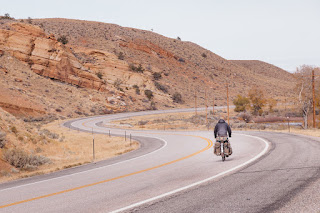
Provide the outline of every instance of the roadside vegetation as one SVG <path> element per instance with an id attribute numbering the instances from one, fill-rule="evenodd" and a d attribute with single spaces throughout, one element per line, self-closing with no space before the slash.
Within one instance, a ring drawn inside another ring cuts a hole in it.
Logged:
<path id="1" fill-rule="evenodd" d="M 92 162 L 93 158 L 92 149 L 92 133 L 85 133 L 70 129 L 61 126 L 62 121 L 58 119 L 52 122 L 48 123 L 44 121 L 33 121 L 32 123 L 19 119 L 0 109 L 0 182 L 47 173 L 84 164 Z M 129 140 L 125 141 L 123 137 L 115 137 L 107 135 L 95 135 L 95 161 L 106 159 L 115 156 L 131 151 L 139 147 L 139 143 L 135 141 L 130 142 Z"/>
<path id="2" fill-rule="evenodd" d="M 60 42 L 65 45 L 66 44 L 69 42 L 67 37 L 64 35 L 60 36 L 57 40 L 59 42 Z"/>

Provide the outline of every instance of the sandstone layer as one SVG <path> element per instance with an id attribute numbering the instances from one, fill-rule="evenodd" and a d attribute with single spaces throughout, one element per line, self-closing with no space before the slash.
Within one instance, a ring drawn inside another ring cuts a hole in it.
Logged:
<path id="1" fill-rule="evenodd" d="M 40 75 L 82 87 L 94 89 L 101 91 L 105 91 L 105 84 L 95 74 L 80 63 L 73 54 L 71 49 L 57 41 L 54 36 L 47 36 L 40 27 L 23 23 L 12 23 L 10 26 L 10 30 L 0 29 L 0 48 L 1 50 L 9 53 L 16 58 L 28 64 L 34 72 Z"/>

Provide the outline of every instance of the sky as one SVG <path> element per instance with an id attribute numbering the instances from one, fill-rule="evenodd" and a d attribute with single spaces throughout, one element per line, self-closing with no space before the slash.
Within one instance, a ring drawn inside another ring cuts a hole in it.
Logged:
<path id="1" fill-rule="evenodd" d="M 159 0 L 111 0 L 85 0 L 57 0 L 53 1 L 37 0 L 13 0 L 7 1 L 1 0 L 0 15 L 8 13 L 15 18 L 65 18 L 98 21 L 116 24 L 121 26 L 149 30 L 173 38 L 179 37 L 184 41 L 191 41 L 227 59 L 234 60 L 261 60 L 278 66 L 290 72 L 294 72 L 298 66 L 305 64 L 320 67 L 320 0 Z"/>

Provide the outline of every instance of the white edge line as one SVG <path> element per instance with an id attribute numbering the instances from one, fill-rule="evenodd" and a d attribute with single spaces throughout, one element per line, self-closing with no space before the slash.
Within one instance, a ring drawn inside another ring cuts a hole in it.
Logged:
<path id="1" fill-rule="evenodd" d="M 27 184 L 25 184 L 8 188 L 7 188 L 0 190 L 0 192 L 4 191 L 18 188 L 27 186 L 36 184 L 41 183 L 58 179 L 83 173 L 95 171 L 93 170 L 103 169 L 112 166 L 116 165 L 130 161 L 141 158 L 159 151 L 166 147 L 168 143 L 167 142 L 167 141 L 161 138 L 156 137 L 152 137 L 160 140 L 164 142 L 164 145 L 160 148 L 144 155 L 139 156 L 129 159 L 115 163 L 108 165 L 100 167 L 87 170 L 75 173 L 70 174 L 57 177 L 44 180 L 31 183 Z"/>
<path id="2" fill-rule="evenodd" d="M 262 156 L 268 151 L 269 147 L 269 143 L 265 140 L 259 137 L 243 134 L 238 134 L 240 135 L 244 135 L 250 137 L 256 138 L 264 142 L 266 145 L 262 152 L 261 152 L 257 155 L 248 161 L 244 163 L 225 171 L 211 177 L 205 179 L 186 186 L 182 187 L 166 193 L 147 199 L 133 204 L 113 211 L 110 213 L 116 213 L 131 209 L 150 202 L 163 198 L 188 189 L 212 180 L 229 173 L 238 169 L 256 160 Z"/>

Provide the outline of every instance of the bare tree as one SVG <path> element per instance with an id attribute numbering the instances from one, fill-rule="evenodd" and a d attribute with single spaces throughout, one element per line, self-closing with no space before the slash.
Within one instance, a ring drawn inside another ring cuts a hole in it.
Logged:
<path id="1" fill-rule="evenodd" d="M 299 107 L 302 112 L 304 121 L 304 128 L 307 129 L 308 127 L 308 116 L 312 107 L 313 102 L 312 95 L 312 80 L 311 82 L 312 76 L 312 71 L 314 67 L 307 65 L 303 65 L 298 68 L 297 68 L 295 73 L 294 74 L 296 78 L 296 90 L 298 97 L 298 101 Z"/>

